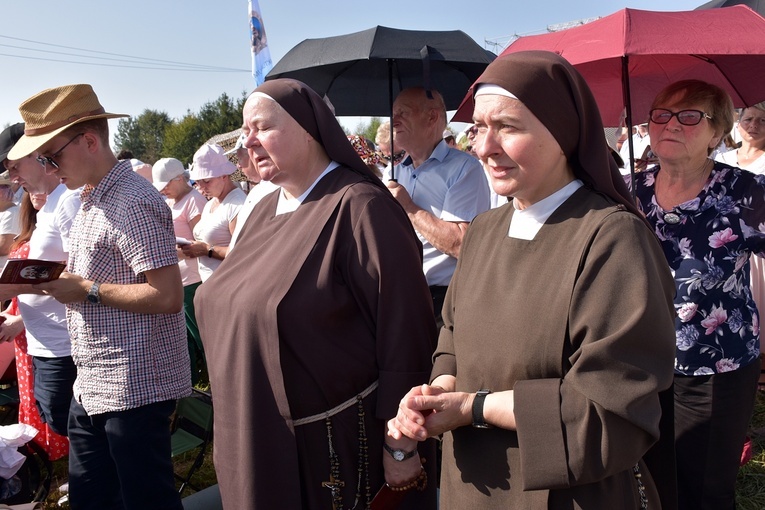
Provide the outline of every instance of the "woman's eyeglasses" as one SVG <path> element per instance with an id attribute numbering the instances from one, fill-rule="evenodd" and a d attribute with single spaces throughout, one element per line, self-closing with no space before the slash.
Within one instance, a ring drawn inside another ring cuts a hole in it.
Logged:
<path id="1" fill-rule="evenodd" d="M 712 119 L 712 117 L 703 111 L 690 109 L 675 112 L 665 109 L 658 108 L 650 111 L 649 113 L 651 121 L 657 124 L 668 124 L 672 117 L 676 117 L 679 123 L 683 125 L 690 126 L 698 125 L 703 118 Z"/>

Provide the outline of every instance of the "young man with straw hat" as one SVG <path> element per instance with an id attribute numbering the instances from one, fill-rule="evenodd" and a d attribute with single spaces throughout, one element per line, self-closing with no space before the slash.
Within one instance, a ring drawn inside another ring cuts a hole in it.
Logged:
<path id="1" fill-rule="evenodd" d="M 11 160 L 33 155 L 70 190 L 83 186 L 82 206 L 71 228 L 68 270 L 58 280 L 32 287 L 34 291 L 45 293 L 66 304 L 73 358 L 78 370 L 69 418 L 70 457 L 69 468 L 70 505 L 74 509 L 182 509 L 180 499 L 174 487 L 168 421 L 177 399 L 190 394 L 190 377 L 186 334 L 182 311 L 183 293 L 170 211 L 151 183 L 133 172 L 129 162 L 119 162 L 110 149 L 107 119 L 126 116 L 105 112 L 90 85 L 77 84 L 44 90 L 21 104 L 19 110 L 25 122 L 25 133 L 8 154 Z"/>

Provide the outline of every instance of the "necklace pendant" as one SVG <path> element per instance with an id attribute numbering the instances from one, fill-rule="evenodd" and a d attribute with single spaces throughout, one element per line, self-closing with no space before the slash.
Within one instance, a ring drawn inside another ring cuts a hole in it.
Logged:
<path id="1" fill-rule="evenodd" d="M 680 223 L 681 219 L 679 215 L 675 213 L 671 212 L 670 213 L 666 213 L 663 217 L 665 222 L 672 225 Z"/>

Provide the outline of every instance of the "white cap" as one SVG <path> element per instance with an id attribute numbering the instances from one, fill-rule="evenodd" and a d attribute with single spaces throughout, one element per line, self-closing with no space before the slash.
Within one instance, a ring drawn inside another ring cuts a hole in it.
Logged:
<path id="1" fill-rule="evenodd" d="M 185 169 L 182 163 L 178 160 L 174 158 L 162 158 L 155 163 L 152 168 L 152 181 L 155 188 L 161 192 L 171 180 L 185 173 Z"/>

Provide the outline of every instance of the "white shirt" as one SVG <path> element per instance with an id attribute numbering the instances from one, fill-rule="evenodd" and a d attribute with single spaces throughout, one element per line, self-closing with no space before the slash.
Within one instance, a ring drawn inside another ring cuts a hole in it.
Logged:
<path id="1" fill-rule="evenodd" d="M 246 198 L 245 194 L 240 187 L 236 187 L 225 196 L 223 201 L 219 203 L 216 209 L 212 211 L 213 201 L 207 202 L 200 218 L 193 231 L 195 239 L 211 246 L 228 246 L 231 239 L 231 233 L 229 225 L 237 216 Z M 222 261 L 205 255 L 198 258 L 199 273 L 203 283 L 209 278 Z"/>
<path id="2" fill-rule="evenodd" d="M 33 356 L 45 358 L 71 356 L 71 344 L 67 326 L 65 305 L 60 303 L 50 296 L 23 294 L 18 296 L 19 308 L 25 326 L 28 345 L 28 353 Z M 29 258 L 67 262 L 69 247 L 69 234 L 72 223 L 80 208 L 80 190 L 67 190 L 66 185 L 60 184 L 48 196 L 46 202 L 38 212 L 36 226 L 29 243 Z"/>

